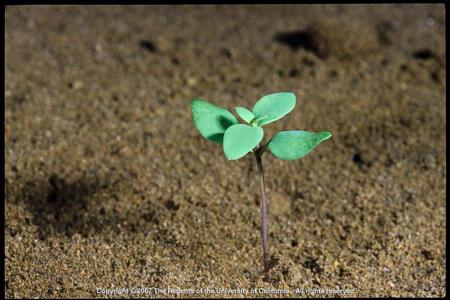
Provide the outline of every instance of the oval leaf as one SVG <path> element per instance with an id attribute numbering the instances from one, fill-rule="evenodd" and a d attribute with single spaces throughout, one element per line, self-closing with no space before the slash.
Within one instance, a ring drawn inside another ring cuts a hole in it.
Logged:
<path id="1" fill-rule="evenodd" d="M 245 108 L 241 107 L 235 107 L 236 112 L 245 122 L 250 123 L 255 117 L 255 116 L 252 112 Z"/>
<path id="2" fill-rule="evenodd" d="M 224 141 L 223 146 L 226 157 L 230 160 L 235 160 L 241 158 L 249 152 L 259 144 L 263 137 L 263 129 L 260 127 L 254 127 L 247 125 L 241 124 L 233 125 L 226 130 L 224 136 Z"/>
<path id="3" fill-rule="evenodd" d="M 332 135 L 330 132 L 326 131 L 319 132 L 317 133 L 305 131 L 284 131 L 276 134 L 269 143 L 268 147 L 273 155 L 283 160 L 294 160 L 303 157 L 311 151 L 316 147 L 322 142 L 330 138 Z"/>
<path id="4" fill-rule="evenodd" d="M 237 119 L 234 117 L 232 113 L 225 109 L 217 106 L 204 100 L 198 99 L 192 99 L 191 104 L 192 118 L 196 127 L 200 132 L 203 137 L 214 142 L 221 144 L 223 143 L 223 138 L 225 130 L 230 126 L 238 123 Z"/>
<path id="5" fill-rule="evenodd" d="M 259 126 L 265 125 L 280 119 L 291 111 L 292 111 L 295 106 L 296 102 L 296 98 L 295 94 L 288 92 L 281 92 L 267 95 L 261 98 L 255 105 L 253 109 L 253 113 L 257 118 L 260 117 L 267 116 L 259 122 Z"/>

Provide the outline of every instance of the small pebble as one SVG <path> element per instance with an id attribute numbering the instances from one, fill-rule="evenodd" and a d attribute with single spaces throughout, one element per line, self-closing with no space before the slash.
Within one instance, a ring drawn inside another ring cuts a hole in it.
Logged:
<path id="1" fill-rule="evenodd" d="M 187 84 L 190 86 L 195 86 L 197 84 L 198 80 L 196 78 L 190 77 L 189 79 L 188 77 Z"/>
<path id="2" fill-rule="evenodd" d="M 83 83 L 81 81 L 77 80 L 76 81 L 69 83 L 69 87 L 74 90 L 78 90 L 82 88 L 83 87 Z"/>

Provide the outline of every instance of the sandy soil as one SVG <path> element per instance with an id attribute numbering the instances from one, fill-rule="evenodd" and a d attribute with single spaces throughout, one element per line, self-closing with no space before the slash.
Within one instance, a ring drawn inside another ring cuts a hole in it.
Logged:
<path id="1" fill-rule="evenodd" d="M 173 297 L 167 289 L 203 289 L 203 293 L 186 296 L 232 297 L 231 291 L 248 290 L 246 297 L 274 296 L 303 297 L 328 289 L 353 292 L 349 296 L 445 296 L 446 127 L 444 5 L 396 5 L 218 6 L 75 7 L 6 7 L 5 171 L 6 217 L 6 297 L 105 297 L 105 293 L 127 288 L 129 293 L 112 297 Z M 297 108 L 283 120 L 265 127 L 266 139 L 280 130 L 330 130 L 335 136 L 303 159 L 293 162 L 279 161 L 269 153 L 263 156 L 269 200 L 271 267 L 271 282 L 262 282 L 259 187 L 255 160 L 249 155 L 239 161 L 227 161 L 220 146 L 203 139 L 193 125 L 189 108 L 190 98 L 201 97 L 231 110 L 235 106 L 251 107 L 262 95 L 278 91 L 291 91 L 297 94 Z M 148 288 L 153 294 L 130 294 L 138 288 Z"/>

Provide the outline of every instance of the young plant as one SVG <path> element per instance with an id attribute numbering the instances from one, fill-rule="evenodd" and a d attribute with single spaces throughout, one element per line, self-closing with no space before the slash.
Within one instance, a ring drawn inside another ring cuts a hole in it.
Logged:
<path id="1" fill-rule="evenodd" d="M 269 248 L 267 236 L 268 219 L 267 214 L 267 202 L 265 190 L 262 156 L 267 148 L 276 157 L 283 160 L 293 160 L 301 158 L 310 152 L 322 142 L 333 136 L 329 131 L 314 132 L 294 130 L 277 132 L 267 143 L 261 143 L 264 135 L 263 126 L 278 120 L 293 110 L 296 103 L 296 98 L 294 94 L 289 92 L 281 92 L 267 95 L 263 97 L 256 103 L 251 111 L 242 107 L 235 107 L 236 112 L 246 124 L 239 124 L 233 114 L 227 110 L 201 99 L 192 99 L 191 104 L 192 117 L 196 127 L 204 138 L 223 145 L 224 153 L 228 160 L 235 160 L 241 158 L 250 152 L 254 154 L 258 168 L 262 198 L 261 206 L 262 218 L 262 237 L 263 255 L 264 281 L 269 281 Z"/>

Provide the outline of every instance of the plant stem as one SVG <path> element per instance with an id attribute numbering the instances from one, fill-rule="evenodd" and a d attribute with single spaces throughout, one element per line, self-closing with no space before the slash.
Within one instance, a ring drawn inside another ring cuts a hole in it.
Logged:
<path id="1" fill-rule="evenodd" d="M 269 248 L 267 234 L 267 226 L 268 222 L 267 211 L 267 204 L 266 199 L 264 179 L 264 175 L 262 161 L 262 157 L 263 151 L 258 151 L 262 149 L 260 147 L 255 153 L 256 160 L 258 168 L 260 180 L 260 184 L 262 197 L 261 207 L 262 219 L 262 237 L 263 255 L 264 277 L 264 281 L 267 282 L 269 281 Z"/>

